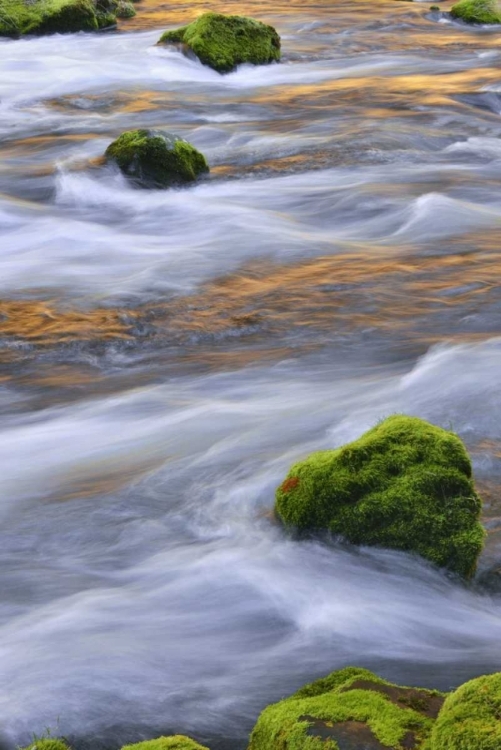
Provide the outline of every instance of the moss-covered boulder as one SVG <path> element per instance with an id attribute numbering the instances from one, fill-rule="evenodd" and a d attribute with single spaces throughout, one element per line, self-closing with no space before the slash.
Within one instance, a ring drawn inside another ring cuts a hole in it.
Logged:
<path id="1" fill-rule="evenodd" d="M 471 680 L 460 687 L 446 699 L 432 732 L 429 750 L 499 750 L 501 746 L 501 672 Z"/>
<path id="2" fill-rule="evenodd" d="M 159 738 L 125 746 L 121 750 L 209 750 L 206 747 L 199 744 L 193 740 L 183 735 L 174 735 L 172 736 L 163 736 Z"/>
<path id="3" fill-rule="evenodd" d="M 136 15 L 136 11 L 133 3 L 126 0 L 119 0 L 116 7 L 116 14 L 117 18 L 131 18 Z"/>
<path id="4" fill-rule="evenodd" d="M 386 750 L 423 749 L 445 696 L 437 691 L 403 687 L 387 682 L 365 669 L 348 667 L 307 685 L 290 697 L 269 706 L 262 712 L 251 735 L 248 750 L 362 750 Z"/>
<path id="5" fill-rule="evenodd" d="M 163 131 L 151 130 L 134 130 L 125 132 L 108 147 L 105 153 L 107 159 L 115 162 L 123 172 L 137 184 L 143 187 L 155 187 L 162 188 L 192 182 L 200 175 L 210 170 L 205 157 L 190 144 L 181 138 Z"/>
<path id="6" fill-rule="evenodd" d="M 113 10 L 103 8 L 100 3 L 95 0 L 0 0 L 0 36 L 8 36 L 15 37 L 26 34 L 72 33 L 82 31 L 94 31 L 111 26 L 116 22 L 116 16 Z"/>
<path id="7" fill-rule="evenodd" d="M 165 32 L 159 40 L 159 44 L 177 44 L 195 54 L 201 62 L 221 73 L 230 72 L 241 63 L 249 63 L 257 65 L 271 63 L 280 59 L 280 37 L 274 28 L 251 18 L 236 16 L 228 16 L 211 12 L 204 14 L 191 24 L 173 31 Z"/>
<path id="8" fill-rule="evenodd" d="M 355 544 L 376 545 L 393 549 L 416 552 L 439 566 L 443 566 L 467 578 L 474 573 L 485 535 L 479 520 L 481 501 L 474 488 L 470 459 L 461 440 L 454 434 L 415 417 L 396 415 L 386 419 L 354 442 L 335 450 L 320 451 L 292 466 L 286 478 L 277 490 L 275 512 L 287 527 L 303 532 L 326 530 Z"/>
<path id="9" fill-rule="evenodd" d="M 450 13 L 453 18 L 459 19 L 471 24 L 501 24 L 501 7 L 496 0 L 461 0 L 451 8 Z"/>

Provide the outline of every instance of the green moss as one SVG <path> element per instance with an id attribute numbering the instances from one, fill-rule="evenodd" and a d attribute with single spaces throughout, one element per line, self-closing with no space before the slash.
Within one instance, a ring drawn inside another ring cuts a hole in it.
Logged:
<path id="1" fill-rule="evenodd" d="M 16 36 L 27 34 L 73 33 L 81 31 L 94 31 L 117 22 L 113 13 L 103 13 L 93 0 L 2 0 L 0 7 L 0 36 Z"/>
<path id="2" fill-rule="evenodd" d="M 30 745 L 22 750 L 69 750 L 69 746 L 63 739 L 53 738 L 49 736 L 49 737 L 40 738 L 33 741 Z"/>
<path id="3" fill-rule="evenodd" d="M 450 11 L 452 17 L 473 24 L 501 24 L 501 9 L 495 0 L 461 0 L 453 6 Z"/>
<path id="4" fill-rule="evenodd" d="M 205 13 L 194 22 L 185 27 L 164 33 L 158 43 L 172 43 L 186 45 L 203 63 L 222 73 L 229 72 L 241 63 L 266 64 L 280 59 L 280 38 L 274 28 L 253 19 L 239 16 L 229 16 L 213 13 Z"/>
<path id="5" fill-rule="evenodd" d="M 105 155 L 109 159 L 115 161 L 121 170 L 141 186 L 150 187 L 165 187 L 194 181 L 201 174 L 210 170 L 205 157 L 187 142 L 173 135 L 161 131 L 143 130 L 126 131 L 106 149 Z"/>
<path id="6" fill-rule="evenodd" d="M 119 18 L 130 18 L 136 16 L 136 11 L 132 2 L 128 2 L 125 0 L 120 0 L 117 5 L 116 12 L 116 16 Z"/>
<path id="7" fill-rule="evenodd" d="M 174 736 L 163 737 L 134 744 L 123 747 L 122 750 L 208 750 L 208 749 L 189 738 L 182 735 L 172 735 Z"/>
<path id="8" fill-rule="evenodd" d="M 306 686 L 290 697 L 267 707 L 261 714 L 251 735 L 248 750 L 337 750 L 341 746 L 353 748 L 366 746 L 402 750 L 403 746 L 419 749 L 430 734 L 435 718 L 442 704 L 444 696 L 438 692 L 397 686 L 379 678 L 368 670 L 350 667 L 339 671 Z"/>
<path id="9" fill-rule="evenodd" d="M 432 732 L 428 750 L 499 750 L 501 746 L 501 672 L 471 680 L 460 687 L 446 699 Z"/>
<path id="10" fill-rule="evenodd" d="M 355 544 L 376 545 L 394 549 L 416 552 L 439 566 L 446 567 L 465 577 L 470 577 L 474 572 L 485 534 L 479 522 L 481 502 L 474 489 L 470 460 L 460 439 L 454 434 L 414 417 L 397 415 L 388 418 L 354 442 L 336 450 L 319 451 L 293 466 L 276 493 L 276 513 L 285 525 L 303 532 L 326 530 Z"/>

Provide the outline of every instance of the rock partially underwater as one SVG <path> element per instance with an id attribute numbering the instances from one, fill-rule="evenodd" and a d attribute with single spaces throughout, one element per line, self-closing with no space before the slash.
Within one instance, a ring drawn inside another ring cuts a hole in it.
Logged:
<path id="1" fill-rule="evenodd" d="M 261 714 L 251 735 L 248 750 L 361 750 L 385 750 L 424 749 L 445 697 L 441 692 L 422 689 L 402 687 L 385 681 L 365 669 L 348 667 L 307 685 L 288 698 L 267 707 Z"/>
<path id="2" fill-rule="evenodd" d="M 501 24 L 501 6 L 497 0 L 461 0 L 451 8 L 450 13 L 453 18 L 458 19 L 470 24 Z"/>
<path id="3" fill-rule="evenodd" d="M 285 526 L 302 532 L 327 531 L 355 544 L 372 545 L 417 553 L 439 566 L 447 568 L 465 578 L 473 576 L 483 544 L 485 533 L 479 521 L 481 502 L 474 487 L 470 460 L 462 441 L 454 434 L 415 417 L 396 415 L 383 421 L 354 442 L 337 449 L 317 452 L 292 466 L 286 478 L 277 490 L 275 512 Z"/>
<path id="4" fill-rule="evenodd" d="M 97 31 L 103 28 L 112 27 L 116 22 L 116 4 L 112 2 L 95 0 L 3 0 L 0 4 L 0 36 L 7 36 L 16 37 L 29 34 L 73 33 L 81 31 Z"/>
<path id="5" fill-rule="evenodd" d="M 188 26 L 164 33 L 160 39 L 158 44 L 177 44 L 189 50 L 199 58 L 202 63 L 221 73 L 226 73 L 235 69 L 239 64 L 246 63 L 257 65 L 271 63 L 280 59 L 280 37 L 274 28 L 251 18 L 213 13 L 205 13 Z"/>
<path id="6" fill-rule="evenodd" d="M 163 131 L 143 129 L 124 132 L 106 150 L 105 155 L 108 160 L 115 162 L 124 174 L 141 187 L 164 188 L 193 182 L 202 174 L 209 171 L 209 167 L 204 156 L 188 142 L 172 134 Z"/>

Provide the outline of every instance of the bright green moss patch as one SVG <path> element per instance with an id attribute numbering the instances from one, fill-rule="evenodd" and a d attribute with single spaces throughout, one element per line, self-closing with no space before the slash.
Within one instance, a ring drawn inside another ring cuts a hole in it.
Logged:
<path id="1" fill-rule="evenodd" d="M 301 531 L 327 530 L 355 544 L 374 545 L 417 553 L 439 566 L 446 567 L 464 577 L 470 577 L 474 572 L 485 534 L 479 520 L 481 503 L 473 484 L 470 460 L 461 440 L 454 434 L 415 417 L 397 415 L 388 418 L 354 442 L 338 449 L 317 452 L 292 467 L 276 494 L 275 512 L 286 526 Z"/>
<path id="2" fill-rule="evenodd" d="M 437 720 L 432 732 L 429 750 L 499 750 L 501 746 L 501 672 L 491 675 L 483 676 L 465 683 L 447 698 Z"/>
<path id="3" fill-rule="evenodd" d="M 166 187 L 194 181 L 199 175 L 210 170 L 205 157 L 190 144 L 174 135 L 162 131 L 142 130 L 134 130 L 125 132 L 107 148 L 105 154 L 108 159 L 115 161 L 121 170 L 138 184 L 144 187 Z"/>
<path id="4" fill-rule="evenodd" d="M 115 14 L 104 13 L 94 0 L 1 0 L 0 5 L 0 36 L 16 36 L 28 34 L 72 33 L 80 31 L 95 31 L 116 22 Z"/>
<path id="5" fill-rule="evenodd" d="M 362 747 L 372 750 L 401 750 L 408 748 L 420 749 L 428 738 L 436 716 L 445 698 L 438 692 L 398 686 L 381 679 L 367 670 L 356 668 L 346 668 L 304 687 L 292 696 L 267 707 L 261 714 L 251 735 L 248 750 L 357 750 Z"/>
<path id="6" fill-rule="evenodd" d="M 472 24 L 501 24 L 501 8 L 496 0 L 461 0 L 453 6 L 450 11 L 452 17 L 459 19 Z"/>
<path id="7" fill-rule="evenodd" d="M 69 750 L 69 746 L 64 740 L 50 737 L 46 737 L 44 738 L 38 739 L 22 750 Z"/>
<path id="8" fill-rule="evenodd" d="M 134 744 L 123 747 L 122 750 L 208 750 L 208 749 L 189 738 L 182 735 L 172 735 L 174 736 L 163 737 Z"/>
<path id="9" fill-rule="evenodd" d="M 241 63 L 266 64 L 280 59 L 280 38 L 274 28 L 250 18 L 212 13 L 206 13 L 186 27 L 164 33 L 158 43 L 172 43 L 186 45 L 199 58 L 202 63 L 211 67 L 221 73 L 229 72 Z"/>

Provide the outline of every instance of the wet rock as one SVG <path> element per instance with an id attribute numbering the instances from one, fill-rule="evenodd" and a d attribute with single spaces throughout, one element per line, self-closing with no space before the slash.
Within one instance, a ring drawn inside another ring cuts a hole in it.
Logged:
<path id="1" fill-rule="evenodd" d="M 450 13 L 453 18 L 462 20 L 470 24 L 501 24 L 501 10 L 495 0 L 461 0 L 451 8 Z"/>
<path id="2" fill-rule="evenodd" d="M 266 708 L 261 714 L 251 735 L 248 750 L 296 750 L 303 747 L 314 748 L 330 747 L 345 750 L 419 750 L 427 740 L 445 697 L 442 693 L 416 688 L 409 688 L 391 684 L 364 669 L 348 667 L 307 685 L 288 698 Z"/>
<path id="3" fill-rule="evenodd" d="M 337 449 L 317 452 L 292 467 L 276 494 L 275 512 L 286 527 L 302 532 L 327 531 L 355 544 L 372 545 L 417 553 L 439 566 L 447 568 L 465 578 L 472 576 L 483 545 L 485 533 L 479 521 L 481 502 L 474 487 L 470 460 L 461 440 L 454 434 L 415 417 L 396 415 L 383 421 L 354 442 Z"/>
<path id="4" fill-rule="evenodd" d="M 116 12 L 116 16 L 119 18 L 130 18 L 136 16 L 136 11 L 132 2 L 127 2 L 127 0 L 121 0 L 117 3 Z"/>
<path id="5" fill-rule="evenodd" d="M 230 72 L 243 62 L 257 65 L 271 63 L 280 59 L 280 37 L 274 28 L 251 18 L 236 16 L 230 16 L 214 13 L 205 13 L 192 23 L 176 30 L 165 32 L 159 40 L 159 44 L 176 44 L 193 53 L 206 65 L 221 73 Z"/>
<path id="6" fill-rule="evenodd" d="M 116 16 L 113 10 L 104 10 L 96 0 L 34 0 L 28 3 L 23 0 L 3 0 L 0 10 L 0 36 L 10 36 L 14 37 L 27 34 L 72 33 L 82 31 L 94 31 L 114 25 L 116 21 Z"/>
<path id="7" fill-rule="evenodd" d="M 430 750 L 478 750 L 499 750 L 501 746 L 501 672 L 477 678 L 462 685 L 455 692 L 448 696 L 432 731 L 430 745 Z"/>
<path id="8" fill-rule="evenodd" d="M 204 156 L 188 142 L 170 133 L 154 130 L 134 130 L 125 132 L 107 148 L 105 155 L 107 159 L 116 163 L 121 171 L 142 187 L 153 187 L 164 188 L 194 181 L 200 175 L 210 170 Z"/>

